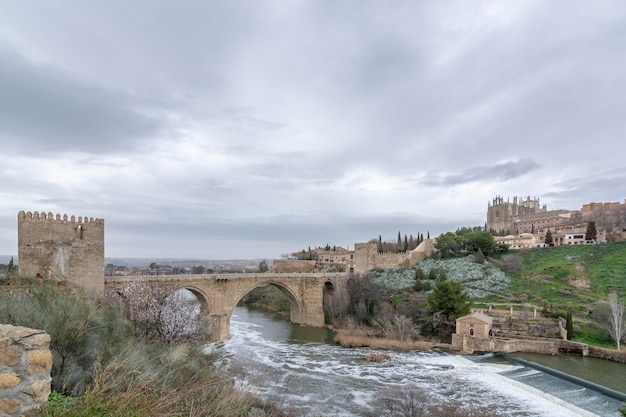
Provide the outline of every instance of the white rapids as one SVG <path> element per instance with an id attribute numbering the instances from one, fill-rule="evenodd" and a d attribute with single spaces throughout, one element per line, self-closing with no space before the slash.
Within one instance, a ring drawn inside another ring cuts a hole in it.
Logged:
<path id="1" fill-rule="evenodd" d="M 312 416 L 329 415 L 341 417 L 361 416 L 374 407 L 378 392 L 392 390 L 404 390 L 414 387 L 427 392 L 429 401 L 440 403 L 474 404 L 496 410 L 507 416 L 548 416 L 552 417 L 593 416 L 611 417 L 619 415 L 615 407 L 615 413 L 584 409 L 574 402 L 561 399 L 502 374 L 520 370 L 522 375 L 538 371 L 500 363 L 493 364 L 473 361 L 457 355 L 431 352 L 403 352 L 385 351 L 393 360 L 385 362 L 366 362 L 363 357 L 374 350 L 363 348 L 345 348 L 322 342 L 308 342 L 290 339 L 290 323 L 276 320 L 273 316 L 238 307 L 231 319 L 231 338 L 222 344 L 228 366 L 234 368 L 241 377 L 238 382 L 243 389 L 248 390 L 298 416 Z"/>

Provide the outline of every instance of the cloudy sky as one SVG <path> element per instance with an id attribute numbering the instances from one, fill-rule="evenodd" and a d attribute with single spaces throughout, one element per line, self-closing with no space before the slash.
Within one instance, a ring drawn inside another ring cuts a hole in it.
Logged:
<path id="1" fill-rule="evenodd" d="M 495 196 L 536 196 L 551 209 L 576 209 L 592 201 L 623 201 L 626 197 L 626 1 L 611 1 L 379 1 L 295 0 L 153 1 L 3 0 L 0 16 L 0 254 L 17 254 L 17 213 L 21 210 L 105 218 L 106 257 L 198 257 L 211 259 L 280 258 L 281 254 L 328 243 L 349 247 L 372 238 L 396 239 L 397 233 L 435 235 L 464 226 L 484 225 L 488 203 Z"/>

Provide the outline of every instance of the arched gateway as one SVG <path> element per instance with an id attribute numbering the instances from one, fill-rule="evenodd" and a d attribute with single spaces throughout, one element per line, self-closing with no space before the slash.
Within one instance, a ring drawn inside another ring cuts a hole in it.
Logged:
<path id="1" fill-rule="evenodd" d="M 345 274 L 329 273 L 262 273 L 254 274 L 246 273 L 244 274 L 226 274 L 153 276 L 105 277 L 105 291 L 118 291 L 131 282 L 140 281 L 166 288 L 173 293 L 184 288 L 195 294 L 200 303 L 202 313 L 210 316 L 213 322 L 212 337 L 215 341 L 225 340 L 230 337 L 230 317 L 237 304 L 247 293 L 260 286 L 272 285 L 278 288 L 289 297 L 291 304 L 291 322 L 316 327 L 323 327 L 324 321 L 323 301 L 324 289 L 331 287 L 335 288 L 348 278 Z"/>

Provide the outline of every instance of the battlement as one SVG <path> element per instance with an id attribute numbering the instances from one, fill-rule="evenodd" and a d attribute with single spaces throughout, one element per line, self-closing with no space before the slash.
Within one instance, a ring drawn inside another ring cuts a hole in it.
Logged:
<path id="1" fill-rule="evenodd" d="M 87 217 L 78 216 L 78 219 L 73 215 L 68 217 L 67 213 L 62 216 L 58 213 L 56 215 L 51 212 L 46 213 L 44 212 L 28 212 L 20 211 L 18 214 L 18 221 L 51 221 L 68 223 L 87 223 L 104 224 L 104 220 L 99 218 Z"/>
<path id="2" fill-rule="evenodd" d="M 18 254 L 20 275 L 24 277 L 39 277 L 78 284 L 96 291 L 101 292 L 104 286 L 104 219 L 83 216 L 72 216 L 42 212 L 31 212 L 19 211 L 18 216 Z"/>
<path id="3" fill-rule="evenodd" d="M 507 204 L 518 205 L 526 207 L 539 207 L 540 201 L 538 197 L 533 197 L 527 196 L 526 198 L 515 196 L 514 195 L 512 204 L 508 196 L 505 203 L 503 196 L 498 195 L 493 198 L 491 202 L 488 202 L 488 207 Z"/>

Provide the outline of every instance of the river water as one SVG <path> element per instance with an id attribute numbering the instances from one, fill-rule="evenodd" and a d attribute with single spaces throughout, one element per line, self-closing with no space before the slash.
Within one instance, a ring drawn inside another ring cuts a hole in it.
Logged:
<path id="1" fill-rule="evenodd" d="M 471 404 L 496 410 L 505 416 L 541 416 L 560 417 L 585 416 L 618 417 L 621 402 L 577 385 L 491 355 L 467 358 L 442 352 L 411 352 L 377 351 L 366 348 L 342 348 L 334 344 L 332 331 L 295 325 L 275 314 L 237 306 L 231 320 L 231 338 L 220 344 L 227 365 L 242 377 L 237 381 L 241 387 L 283 408 L 295 416 L 335 416 L 340 417 L 372 415 L 384 394 L 417 391 L 430 403 Z M 386 353 L 392 357 L 388 362 L 366 362 L 364 356 L 369 353 Z"/>

